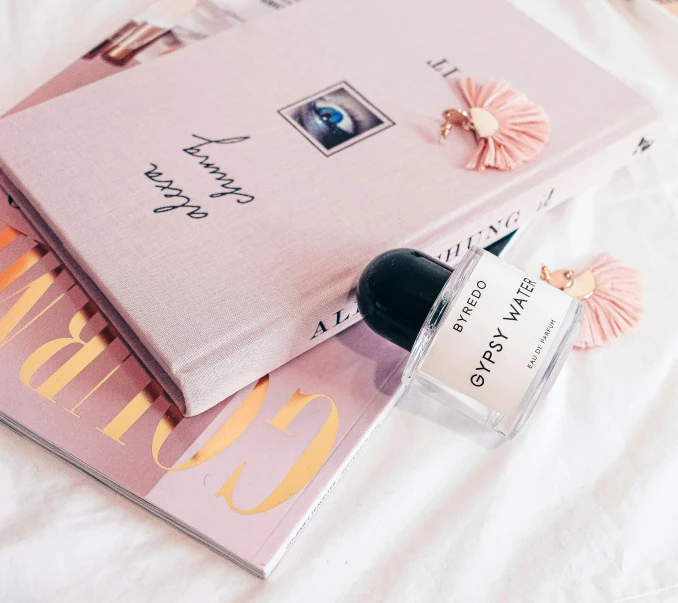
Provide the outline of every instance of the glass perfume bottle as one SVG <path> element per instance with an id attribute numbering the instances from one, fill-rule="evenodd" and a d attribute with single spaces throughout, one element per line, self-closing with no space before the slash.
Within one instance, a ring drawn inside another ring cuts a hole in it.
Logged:
<path id="1" fill-rule="evenodd" d="M 472 248 L 454 270 L 430 256 L 411 249 L 397 249 L 385 252 L 373 260 L 363 272 L 358 285 L 358 306 L 368 326 L 378 334 L 412 353 L 403 373 L 403 382 L 452 407 L 469 417 L 509 438 L 514 437 L 525 425 L 540 401 L 545 397 L 556 378 L 579 332 L 583 310 L 582 302 L 539 280 L 530 278 L 527 274 L 482 249 Z"/>

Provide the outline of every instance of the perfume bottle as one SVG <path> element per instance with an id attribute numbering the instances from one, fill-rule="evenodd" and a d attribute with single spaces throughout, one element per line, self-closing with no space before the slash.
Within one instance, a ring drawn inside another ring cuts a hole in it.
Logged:
<path id="1" fill-rule="evenodd" d="M 395 249 L 381 254 L 368 265 L 361 276 L 358 287 L 358 307 L 368 326 L 381 336 L 411 352 L 403 374 L 403 383 L 421 391 L 508 438 L 514 437 L 525 425 L 540 401 L 545 397 L 556 378 L 579 332 L 583 310 L 582 302 L 527 274 L 482 249 L 472 248 L 454 270 L 430 256 L 412 249 Z"/>

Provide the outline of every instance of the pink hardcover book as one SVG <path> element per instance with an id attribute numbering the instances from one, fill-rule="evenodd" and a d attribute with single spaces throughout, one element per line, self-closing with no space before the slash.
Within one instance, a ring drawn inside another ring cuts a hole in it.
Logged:
<path id="1" fill-rule="evenodd" d="M 29 109 L 0 121 L 0 163 L 6 188 L 185 415 L 196 415 L 359 320 L 353 290 L 362 269 L 377 254 L 391 247 L 415 246 L 453 264 L 471 244 L 487 245 L 539 211 L 552 206 L 618 168 L 652 143 L 655 113 L 643 99 L 502 0 L 459 2 L 424 0 L 416 4 L 376 0 L 342 0 L 342 11 L 326 0 L 303 3 Z M 480 80 L 505 79 L 547 110 L 552 132 L 550 143 L 536 160 L 512 172 L 471 172 L 463 168 L 475 142 L 471 133 L 455 132 L 446 145 L 438 145 L 439 117 L 444 108 L 464 106 L 454 82 L 461 75 Z"/>

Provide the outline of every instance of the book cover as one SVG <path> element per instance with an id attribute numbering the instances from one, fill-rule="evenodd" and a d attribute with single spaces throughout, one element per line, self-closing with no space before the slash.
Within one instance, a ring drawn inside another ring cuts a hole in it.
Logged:
<path id="1" fill-rule="evenodd" d="M 461 3 L 427 0 L 414 7 L 380 0 L 346 0 L 341 11 L 325 0 L 297 5 L 4 119 L 0 123 L 0 160 L 5 184 L 48 242 L 186 415 L 201 413 L 240 389 L 359 320 L 353 293 L 357 278 L 369 260 L 388 247 L 415 246 L 453 264 L 471 244 L 488 245 L 540 209 L 546 209 L 621 166 L 651 143 L 655 113 L 641 98 L 502 0 Z M 441 109 L 462 104 L 453 81 L 462 74 L 480 80 L 502 77 L 548 110 L 552 133 L 550 143 L 535 161 L 515 171 L 475 173 L 462 169 L 474 139 L 460 134 L 443 147 L 435 141 Z M 333 128 L 317 117 L 323 110 L 337 117 Z"/>

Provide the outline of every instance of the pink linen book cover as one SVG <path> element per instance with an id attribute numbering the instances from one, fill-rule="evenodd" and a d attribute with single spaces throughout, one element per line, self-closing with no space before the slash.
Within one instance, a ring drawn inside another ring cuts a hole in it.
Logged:
<path id="1" fill-rule="evenodd" d="M 358 275 L 371 258 L 390 247 L 413 246 L 454 261 L 460 253 L 460 242 L 478 232 L 481 244 L 499 230 L 511 210 L 531 209 L 555 196 L 560 200 L 590 181 L 627 162 L 655 119 L 654 112 L 641 98 L 503 1 L 394 3 L 387 0 L 343 0 L 340 11 L 332 1 L 314 0 L 228 32 L 0 121 L 0 162 L 8 189 L 186 415 L 195 415 L 358 320 L 354 297 Z M 463 166 L 473 144 L 472 136 L 456 132 L 447 146 L 436 144 L 441 110 L 462 104 L 453 82 L 461 75 L 480 80 L 504 78 L 548 110 L 552 139 L 537 160 L 511 173 L 464 171 Z"/>

